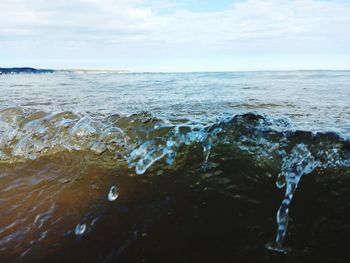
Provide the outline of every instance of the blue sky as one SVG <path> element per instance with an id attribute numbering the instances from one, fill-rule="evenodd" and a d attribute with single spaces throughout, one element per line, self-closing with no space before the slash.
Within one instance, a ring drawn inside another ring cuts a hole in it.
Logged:
<path id="1" fill-rule="evenodd" d="M 53 1 L 41 0 L 1 0 L 0 33 L 0 67 L 21 66 L 30 66 L 44 68 L 93 68 L 124 69 L 134 71 L 198 71 L 320 69 L 350 69 L 350 1 L 340 0 L 329 1 L 313 0 L 202 0 L 57 0 Z"/>

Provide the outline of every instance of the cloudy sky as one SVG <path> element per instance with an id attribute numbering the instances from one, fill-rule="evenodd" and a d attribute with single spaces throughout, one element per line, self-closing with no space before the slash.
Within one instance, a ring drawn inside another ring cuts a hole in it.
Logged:
<path id="1" fill-rule="evenodd" d="M 44 68 L 100 68 L 123 69 L 134 71 L 197 71 L 291 69 L 350 69 L 350 0 L 187 0 L 4 0 L 0 1 L 0 67 L 21 66 L 30 66 Z"/>

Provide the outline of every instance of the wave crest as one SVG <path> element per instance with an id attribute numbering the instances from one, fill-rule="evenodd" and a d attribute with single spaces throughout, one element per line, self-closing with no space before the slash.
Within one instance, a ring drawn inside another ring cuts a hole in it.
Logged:
<path id="1" fill-rule="evenodd" d="M 249 159 L 261 167 L 266 167 L 276 175 L 278 188 L 285 187 L 285 194 L 277 213 L 277 225 L 276 243 L 269 248 L 281 251 L 286 234 L 289 217 L 289 208 L 295 191 L 303 175 L 309 174 L 317 169 L 332 169 L 342 167 L 350 167 L 350 141 L 336 133 L 318 133 L 298 130 L 288 118 L 273 118 L 251 113 L 238 115 L 209 124 L 194 123 L 186 119 L 179 119 L 167 120 L 156 118 L 146 112 L 127 116 L 112 115 L 106 118 L 98 118 L 83 114 L 71 112 L 47 113 L 42 111 L 32 112 L 27 112 L 20 108 L 8 108 L 0 111 L 0 159 L 4 164 L 33 159 L 63 151 L 88 151 L 98 155 L 123 156 L 130 167 L 135 168 L 137 174 L 143 174 L 156 162 L 164 159 L 168 165 L 172 165 L 176 160 L 176 156 L 181 153 L 185 153 L 185 158 L 192 154 L 191 150 L 187 152 L 182 150 L 196 146 L 200 146 L 203 152 L 202 161 L 202 169 L 208 169 L 211 151 L 217 154 L 233 155 L 240 159 Z"/>

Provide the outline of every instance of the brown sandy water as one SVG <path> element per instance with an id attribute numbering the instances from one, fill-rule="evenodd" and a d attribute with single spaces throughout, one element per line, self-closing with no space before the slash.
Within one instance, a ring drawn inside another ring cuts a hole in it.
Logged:
<path id="1" fill-rule="evenodd" d="M 274 216 L 283 194 L 273 186 L 274 178 L 265 170 L 250 161 L 233 157 L 214 157 L 217 166 L 210 171 L 203 171 L 197 166 L 193 166 L 193 162 L 199 162 L 198 157 L 184 159 L 180 157 L 173 167 L 158 165 L 153 166 L 145 175 L 139 176 L 122 164 L 111 167 L 96 164 L 88 154 L 78 153 L 63 153 L 13 165 L 2 165 L 0 174 L 1 198 L 0 240 L 1 246 L 0 258 L 2 262 L 207 262 L 318 262 L 346 262 L 347 257 L 346 250 L 350 232 L 348 208 L 350 201 L 349 196 L 349 170 L 338 170 L 331 181 L 326 174 L 310 174 L 304 181 L 293 204 L 292 224 L 286 246 L 294 248 L 287 256 L 265 250 L 266 243 L 273 240 L 275 232 L 275 220 Z M 112 202 L 108 201 L 107 194 L 112 185 L 119 186 L 119 198 Z M 83 235 L 75 235 L 74 230 L 78 223 L 88 226 Z"/>
<path id="2" fill-rule="evenodd" d="M 83 215 L 93 203 L 104 195 L 113 178 L 111 172 L 94 167 L 85 163 L 82 155 L 62 154 L 47 157 L 34 161 L 10 165 L 1 165 L 0 179 L 1 191 L 1 216 L 0 220 L 1 230 L 0 238 L 1 252 L 4 258 L 20 258 L 32 255 L 40 249 L 44 254 L 57 250 L 57 245 L 64 236 L 70 234 Z"/>

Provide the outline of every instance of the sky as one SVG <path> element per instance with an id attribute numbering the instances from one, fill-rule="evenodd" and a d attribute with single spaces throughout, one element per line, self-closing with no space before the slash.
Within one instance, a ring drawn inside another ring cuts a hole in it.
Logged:
<path id="1" fill-rule="evenodd" d="M 350 69 L 350 0 L 120 0 L 0 0 L 0 67 L 29 66 L 40 68 L 68 69 L 73 68 L 100 69 L 123 69 L 133 71 L 214 71 L 259 70 L 328 69 Z"/>

